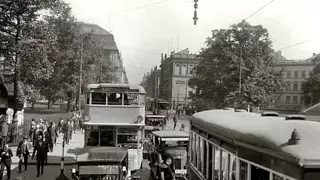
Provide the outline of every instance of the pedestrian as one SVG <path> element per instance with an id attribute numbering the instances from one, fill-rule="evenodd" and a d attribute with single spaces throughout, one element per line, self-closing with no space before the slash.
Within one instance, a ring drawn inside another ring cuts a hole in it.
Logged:
<path id="1" fill-rule="evenodd" d="M 50 122 L 50 124 L 47 131 L 48 132 L 48 136 L 47 138 L 49 139 L 47 139 L 50 152 L 53 152 L 53 146 L 56 141 L 56 132 L 53 126 L 53 122 Z"/>
<path id="2" fill-rule="evenodd" d="M 181 131 L 185 131 L 185 124 L 182 124 L 180 130 Z"/>
<path id="3" fill-rule="evenodd" d="M 36 177 L 39 177 L 40 173 L 40 169 L 41 170 L 41 174 L 43 174 L 43 172 L 46 156 L 47 152 L 47 148 L 43 140 L 43 137 L 40 135 L 38 140 L 37 140 L 33 153 L 32 158 L 33 160 L 36 152 L 37 168 L 37 173 Z"/>
<path id="4" fill-rule="evenodd" d="M 36 129 L 36 125 L 35 120 L 33 117 L 30 124 L 29 135 L 30 142 L 31 141 L 33 141 L 34 133 Z"/>
<path id="5" fill-rule="evenodd" d="M 72 122 L 69 118 L 68 124 L 68 128 L 69 140 L 73 139 L 72 138 L 73 129 Z"/>
<path id="6" fill-rule="evenodd" d="M 0 175 L 0 180 L 2 180 L 4 169 L 5 168 L 6 168 L 7 174 L 7 179 L 10 180 L 11 170 L 11 166 L 12 162 L 11 158 L 13 155 L 12 150 L 10 149 L 8 144 L 7 143 L 1 151 L 0 150 L 1 154 L 1 162 L 0 160 L 1 164 Z"/>
<path id="7" fill-rule="evenodd" d="M 34 147 L 40 136 L 43 136 L 43 133 L 41 129 L 40 124 L 38 124 L 37 123 L 36 128 L 34 135 L 33 146 Z"/>
<path id="8" fill-rule="evenodd" d="M 19 173 L 21 173 L 21 169 L 23 163 L 24 164 L 25 170 L 25 171 L 27 170 L 28 162 L 28 157 L 30 156 L 30 152 L 28 138 L 27 136 L 25 137 L 24 137 L 23 141 L 20 142 L 17 150 L 16 154 L 19 158 Z"/>
<path id="9" fill-rule="evenodd" d="M 173 129 L 175 130 L 177 123 L 177 118 L 175 114 L 173 118 L 174 125 Z"/>

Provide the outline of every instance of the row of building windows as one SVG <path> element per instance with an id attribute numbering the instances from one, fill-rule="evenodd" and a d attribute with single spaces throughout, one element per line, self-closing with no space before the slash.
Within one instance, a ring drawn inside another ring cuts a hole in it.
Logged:
<path id="1" fill-rule="evenodd" d="M 267 179 L 269 180 L 271 175 L 273 180 L 290 180 L 281 174 L 276 174 L 269 171 L 260 166 L 259 167 L 248 162 L 243 161 L 238 158 L 233 154 L 229 152 L 224 150 L 215 144 L 202 137 L 195 132 L 191 131 L 190 141 L 191 141 L 190 163 L 195 170 L 206 180 L 233 180 L 237 179 L 236 176 L 238 174 L 240 180 L 246 180 Z"/>
<path id="2" fill-rule="evenodd" d="M 291 91 L 289 90 L 298 91 L 302 90 L 302 88 L 304 81 L 299 82 L 297 81 L 292 82 L 288 81 L 285 82 L 286 86 L 286 90 Z"/>
<path id="3" fill-rule="evenodd" d="M 195 65 L 193 64 L 183 64 L 175 63 L 174 70 L 174 75 L 181 76 L 192 76 L 194 72 Z"/>
<path id="4" fill-rule="evenodd" d="M 302 95 L 300 98 L 300 102 L 299 100 L 299 96 L 285 96 L 285 101 L 283 102 L 281 98 L 281 96 L 277 96 L 276 101 L 276 103 L 280 103 L 291 104 L 304 104 L 304 98 Z"/>
<path id="5" fill-rule="evenodd" d="M 283 78 L 289 78 L 287 79 L 293 78 L 298 79 L 302 78 L 300 79 L 305 79 L 309 77 L 307 77 L 307 73 L 306 71 L 286 71 L 286 77 Z M 312 71 L 308 72 L 310 78 L 310 76 L 311 72 Z M 293 74 L 291 73 L 293 72 Z"/>

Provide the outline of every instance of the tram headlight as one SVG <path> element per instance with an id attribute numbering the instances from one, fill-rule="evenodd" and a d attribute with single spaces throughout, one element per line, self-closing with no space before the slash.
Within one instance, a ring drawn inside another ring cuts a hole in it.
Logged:
<path id="1" fill-rule="evenodd" d="M 166 160 L 166 164 L 169 165 L 173 164 L 172 163 L 172 159 L 171 158 L 167 158 Z"/>

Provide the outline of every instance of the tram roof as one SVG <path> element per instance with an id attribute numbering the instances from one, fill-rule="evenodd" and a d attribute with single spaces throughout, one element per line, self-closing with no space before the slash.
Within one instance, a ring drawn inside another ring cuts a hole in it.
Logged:
<path id="1" fill-rule="evenodd" d="M 77 156 L 77 162 L 118 162 L 122 162 L 126 156 L 128 152 L 127 149 L 125 149 L 118 147 L 88 147 L 88 148 L 83 150 L 86 151 Z"/>
<path id="2" fill-rule="evenodd" d="M 184 131 L 171 131 L 165 130 L 163 131 L 153 131 L 152 133 L 156 136 L 160 137 L 161 138 L 186 138 L 186 137 L 188 138 L 189 137 L 189 133 Z"/>
<path id="3" fill-rule="evenodd" d="M 209 110 L 194 114 L 191 123 L 197 127 L 207 132 L 221 136 L 228 139 L 234 143 L 243 143 L 259 147 L 286 154 L 295 159 L 300 163 L 305 165 L 309 164 L 310 165 L 315 163 L 315 159 L 319 165 L 320 159 L 320 144 L 318 138 L 320 131 L 320 123 L 318 122 L 302 120 L 286 120 L 282 117 L 262 117 L 258 114 L 246 112 L 238 112 L 222 110 Z M 299 144 L 289 145 L 288 141 L 294 129 L 297 130 L 301 138 Z"/>
<path id="4" fill-rule="evenodd" d="M 128 88 L 134 90 L 138 90 L 140 94 L 141 93 L 145 93 L 145 89 L 140 85 L 136 85 L 124 84 L 117 84 L 105 83 L 102 83 L 98 84 L 90 84 L 87 86 L 87 90 L 101 88 L 118 88 L 116 87 L 123 88 Z"/>

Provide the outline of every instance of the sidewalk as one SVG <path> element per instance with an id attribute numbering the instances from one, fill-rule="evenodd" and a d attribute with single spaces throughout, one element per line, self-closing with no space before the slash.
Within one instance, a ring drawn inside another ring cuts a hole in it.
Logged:
<path id="1" fill-rule="evenodd" d="M 79 131 L 78 131 L 72 135 L 72 139 L 70 140 L 69 144 L 65 144 L 64 153 L 64 164 L 67 165 L 72 165 L 76 164 L 76 157 L 80 151 L 81 150 L 83 149 L 84 145 L 84 134 L 83 134 Z M 48 165 L 60 165 L 61 163 L 62 149 L 62 135 L 59 135 L 58 139 L 57 140 L 57 144 L 54 146 L 53 151 L 48 153 Z M 16 155 L 17 146 L 12 146 L 14 147 L 9 147 L 13 150 L 12 164 L 17 164 L 19 163 L 19 159 Z M 29 164 L 36 164 L 36 157 L 32 160 L 33 147 L 30 151 Z"/>

